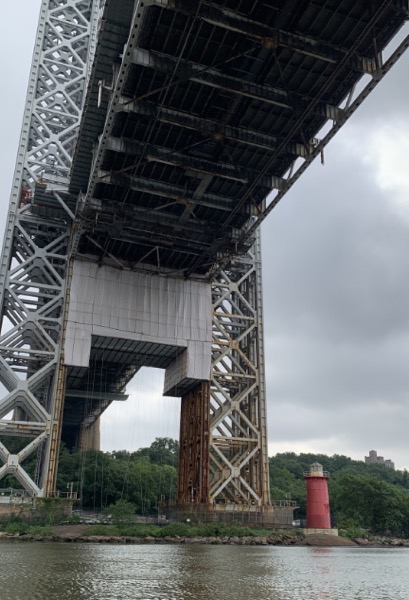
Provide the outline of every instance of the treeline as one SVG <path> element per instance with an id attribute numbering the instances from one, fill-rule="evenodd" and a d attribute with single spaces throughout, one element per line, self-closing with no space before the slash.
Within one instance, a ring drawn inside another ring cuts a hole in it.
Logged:
<path id="1" fill-rule="evenodd" d="M 273 501 L 288 499 L 295 500 L 299 506 L 296 516 L 306 516 L 306 490 L 304 475 L 312 463 L 318 461 L 330 473 L 329 486 L 331 512 L 340 528 L 352 530 L 361 528 L 368 529 L 375 533 L 409 534 L 409 476 L 407 471 L 395 471 L 382 465 L 368 465 L 345 456 L 335 455 L 331 457 L 318 454 L 308 454 L 282 453 L 269 459 L 271 495 Z M 177 480 L 178 442 L 169 438 L 157 438 L 150 447 L 133 452 L 122 451 L 109 453 L 93 451 L 72 454 L 63 449 L 60 460 L 58 488 L 62 490 L 69 488 L 72 481 L 81 498 L 83 506 L 99 510 L 121 499 L 132 503 L 139 514 L 154 514 L 164 506 L 175 502 Z"/>
<path id="2" fill-rule="evenodd" d="M 331 512 L 339 527 L 351 530 L 361 528 L 368 529 L 375 533 L 389 532 L 393 534 L 409 536 L 409 475 L 407 471 L 395 471 L 380 464 L 369 465 L 342 455 L 333 455 L 282 453 L 269 459 L 271 500 L 295 499 L 299 507 L 295 516 L 305 517 L 306 511 L 306 490 L 304 475 L 312 463 L 317 461 L 330 473 L 329 486 Z M 57 489 L 61 491 L 77 491 L 83 507 L 99 511 L 121 500 L 132 503 L 139 514 L 155 514 L 176 500 L 179 443 L 169 438 L 157 438 L 149 447 L 133 452 L 124 451 L 106 452 L 92 450 L 73 453 L 62 447 L 60 456 Z M 34 477 L 35 455 L 24 462 L 25 469 Z M 21 487 L 12 476 L 2 482 L 1 487 Z M 11 451 L 17 440 L 10 440 L 8 445 Z"/>
<path id="3" fill-rule="evenodd" d="M 146 515 L 155 514 L 168 504 L 173 504 L 176 499 L 177 473 L 179 446 L 178 442 L 169 438 L 157 438 L 149 447 L 130 452 L 124 450 L 111 452 L 89 450 L 81 452 L 70 452 L 63 445 L 60 451 L 57 488 L 61 492 L 76 492 L 80 501 L 81 507 L 99 512 L 108 506 L 122 500 L 132 503 L 139 514 Z M 16 438 L 9 438 L 2 440 L 11 452 L 16 453 L 25 445 L 27 441 Z M 24 463 L 24 467 L 30 476 L 34 478 L 36 465 L 36 454 L 32 453 Z M 19 489 L 22 485 L 10 474 L 0 482 L 0 487 Z"/>
<path id="4" fill-rule="evenodd" d="M 269 460 L 271 492 L 272 501 L 290 497 L 299 504 L 299 515 L 304 516 L 306 512 L 306 489 L 303 475 L 313 462 L 319 462 L 330 473 L 329 488 L 331 511 L 336 520 L 338 527 L 351 530 L 361 528 L 368 529 L 374 533 L 389 533 L 409 536 L 409 475 L 407 471 L 395 471 L 380 464 L 368 465 L 360 461 L 355 461 L 348 457 L 340 455 L 329 456 L 317 454 L 306 454 L 284 453 L 278 454 Z"/>
<path id="5" fill-rule="evenodd" d="M 123 451 L 105 452 L 92 450 L 72 453 L 63 448 L 60 454 L 57 489 L 63 491 L 72 489 L 78 493 L 82 506 L 98 511 L 120 500 L 130 502 L 135 506 L 136 512 L 143 515 L 154 514 L 161 510 L 163 506 L 174 503 L 176 499 L 177 471 L 179 446 L 178 442 L 169 438 L 157 438 L 149 447 L 133 452 Z"/>

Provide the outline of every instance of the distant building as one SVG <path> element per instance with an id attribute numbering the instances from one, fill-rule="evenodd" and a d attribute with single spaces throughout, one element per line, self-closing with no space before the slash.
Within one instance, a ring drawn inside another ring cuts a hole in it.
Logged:
<path id="1" fill-rule="evenodd" d="M 369 450 L 369 456 L 365 456 L 365 464 L 382 464 L 387 467 L 393 469 L 391 470 L 395 470 L 395 466 L 393 462 L 389 459 L 384 460 L 384 457 L 380 456 L 377 455 L 377 451 L 373 450 Z"/>

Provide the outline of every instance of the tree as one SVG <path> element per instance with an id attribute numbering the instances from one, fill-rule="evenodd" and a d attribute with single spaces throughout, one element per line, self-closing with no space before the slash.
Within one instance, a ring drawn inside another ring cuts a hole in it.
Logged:
<path id="1" fill-rule="evenodd" d="M 388 531 L 397 534 L 407 530 L 407 516 L 409 512 L 409 497 L 407 492 L 372 475 L 353 475 L 348 473 L 338 476 L 334 483 L 332 497 L 333 506 L 338 515 L 341 526 L 344 520 L 349 520 L 376 533 L 383 533 Z"/>
<path id="2" fill-rule="evenodd" d="M 178 464 L 179 449 L 179 445 L 178 441 L 167 437 L 162 438 L 155 438 L 155 440 L 150 447 L 140 449 L 136 452 L 132 454 L 132 458 L 135 459 L 142 457 L 148 457 L 152 463 L 160 465 L 169 465 L 177 468 Z"/>
<path id="3" fill-rule="evenodd" d="M 121 527 L 130 523 L 134 519 L 135 515 L 135 508 L 136 508 L 134 504 L 122 499 L 120 499 L 105 509 L 105 514 L 109 514 L 111 518 L 114 525 Z"/>

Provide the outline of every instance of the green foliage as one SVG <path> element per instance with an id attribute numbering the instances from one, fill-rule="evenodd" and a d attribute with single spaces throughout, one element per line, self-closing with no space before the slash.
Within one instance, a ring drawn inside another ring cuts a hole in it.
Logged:
<path id="1" fill-rule="evenodd" d="M 50 525 L 43 526 L 37 525 L 33 525 L 28 528 L 28 534 L 32 535 L 47 536 L 51 536 L 52 534 L 52 529 Z"/>
<path id="2" fill-rule="evenodd" d="M 84 452 L 71 453 L 65 448 L 61 448 L 59 467 L 57 489 L 65 492 L 73 483 L 73 490 L 78 492 L 83 507 L 100 510 L 122 499 L 134 504 L 137 513 L 147 515 L 157 514 L 163 505 L 174 503 L 176 498 L 177 470 L 173 465 L 177 465 L 178 443 L 170 438 L 157 438 L 149 448 L 144 448 L 132 453 L 123 450 L 108 453 L 92 450 Z"/>
<path id="3" fill-rule="evenodd" d="M 184 523 L 172 523 L 162 526 L 143 524 L 136 524 L 125 526 L 119 526 L 93 525 L 88 528 L 84 535 L 100 535 L 113 536 L 120 535 L 130 537 L 145 537 L 150 536 L 155 538 L 176 537 L 192 538 L 197 536 L 198 538 L 227 536 L 225 537 L 251 537 L 267 535 L 272 535 L 270 530 L 253 529 L 245 526 L 222 523 L 214 523 L 208 524 L 200 523 L 196 524 Z M 279 534 L 283 532 L 275 532 Z"/>
<path id="4" fill-rule="evenodd" d="M 22 522 L 16 522 L 7 523 L 3 528 L 3 532 L 4 531 L 11 534 L 16 534 L 23 535 L 23 534 L 43 536 L 49 536 L 52 534 L 52 530 L 50 526 L 30 525 L 30 523 L 21 521 Z"/>
<path id="5" fill-rule="evenodd" d="M 116 526 L 110 525 L 97 524 L 95 525 L 91 525 L 81 534 L 84 536 L 112 536 L 121 535 L 121 534 Z"/>
<path id="6" fill-rule="evenodd" d="M 81 519 L 79 515 L 75 514 L 72 515 L 64 520 L 65 524 L 73 525 L 77 525 L 81 523 Z"/>
<path id="7" fill-rule="evenodd" d="M 341 525 L 345 519 L 350 519 L 353 523 L 377 533 L 390 532 L 394 534 L 409 533 L 408 525 L 409 507 L 409 496 L 407 491 L 389 483 L 373 475 L 354 475 L 350 473 L 341 473 L 334 481 L 332 489 L 332 500 L 334 508 L 339 514 Z"/>
<path id="8" fill-rule="evenodd" d="M 178 467 L 179 445 L 178 441 L 177 441 L 167 437 L 163 438 L 156 438 L 149 448 L 144 448 L 140 449 L 131 455 L 133 460 L 143 457 L 148 457 L 151 463 L 159 465 L 168 465 L 176 468 Z"/>
<path id="9" fill-rule="evenodd" d="M 22 534 L 27 532 L 29 527 L 29 523 L 19 522 L 15 521 L 17 522 L 12 522 L 4 526 L 3 531 L 6 531 L 7 533 L 16 534 Z"/>
<path id="10" fill-rule="evenodd" d="M 271 530 L 255 529 L 239 524 L 217 522 L 215 523 L 199 523 L 190 525 L 179 523 L 171 524 L 165 527 L 163 527 L 161 533 L 162 537 L 168 535 L 179 535 L 187 537 L 214 537 L 218 536 L 235 537 L 251 537 L 267 535 L 271 535 Z M 176 529 L 184 527 L 186 533 L 167 533 L 172 531 L 172 525 Z"/>
<path id="11" fill-rule="evenodd" d="M 160 537 L 161 527 L 151 524 L 135 524 L 122 530 L 123 531 L 122 535 L 126 535 L 132 537 L 145 537 L 149 536 L 154 537 Z"/>
<path id="12" fill-rule="evenodd" d="M 35 501 L 35 505 L 32 514 L 32 521 L 42 525 L 52 525 L 57 523 L 64 517 L 64 513 L 66 506 L 65 501 L 59 498 L 37 498 Z"/>
<path id="13" fill-rule="evenodd" d="M 341 536 L 352 539 L 355 538 L 362 538 L 366 536 L 368 531 L 361 527 L 354 519 L 348 518 L 341 514 L 340 513 L 338 520 L 338 525 L 339 531 Z"/>
<path id="14" fill-rule="evenodd" d="M 136 506 L 126 500 L 120 499 L 113 504 L 106 508 L 104 512 L 109 515 L 111 519 L 113 524 L 117 526 L 122 526 L 130 523 L 134 519 L 135 515 L 135 510 Z"/>
<path id="15" fill-rule="evenodd" d="M 290 497 L 300 505 L 300 515 L 305 515 L 305 483 L 303 479 L 303 473 L 308 470 L 311 464 L 317 461 L 323 465 L 324 469 L 330 472 L 329 489 L 331 514 L 336 517 L 338 526 L 352 537 L 360 537 L 365 529 L 375 533 L 389 532 L 398 535 L 409 535 L 409 479 L 407 471 L 395 471 L 380 464 L 369 465 L 342 455 L 326 456 L 326 455 L 283 453 L 270 458 L 270 470 L 271 496 L 274 501 Z"/>
<path id="16" fill-rule="evenodd" d="M 271 458 L 269 464 L 272 501 L 278 501 L 288 499 L 295 500 L 299 506 L 299 515 L 306 515 L 306 489 L 303 475 L 316 460 L 331 474 L 329 485 L 331 512 L 336 518 L 340 528 L 355 533 L 367 528 L 377 534 L 387 531 L 396 534 L 409 534 L 409 476 L 407 471 L 394 471 L 380 464 L 369 465 L 342 455 L 325 456 L 306 453 L 298 455 L 289 451 Z M 62 447 L 60 459 L 58 487 L 62 492 L 70 489 L 71 483 L 81 496 L 83 507 L 101 510 L 108 506 L 108 514 L 113 514 L 111 507 L 121 501 L 132 504 L 134 513 L 146 515 L 158 515 L 167 504 L 173 504 L 176 498 L 178 442 L 169 438 L 157 438 L 150 446 L 131 453 L 124 450 L 106 453 L 93 450 L 72 454 Z M 229 533 L 225 533 L 224 524 L 199 525 L 195 524 L 178 524 L 180 535 L 198 536 L 205 535 L 241 535 L 230 531 L 236 531 L 236 525 L 230 526 Z M 141 535 L 139 525 L 127 526 L 126 519 L 119 516 L 118 526 L 135 532 L 129 535 Z M 156 535 L 174 535 L 162 527 Z"/>
<path id="17" fill-rule="evenodd" d="M 292 455 L 288 463 L 280 458 L 277 460 L 271 458 L 269 463 L 270 481 L 270 493 L 272 502 L 276 502 L 287 499 L 295 500 L 299 504 L 302 513 L 305 513 L 306 507 L 306 497 L 305 484 L 303 478 L 303 469 L 301 465 L 296 466 L 296 461 Z"/>

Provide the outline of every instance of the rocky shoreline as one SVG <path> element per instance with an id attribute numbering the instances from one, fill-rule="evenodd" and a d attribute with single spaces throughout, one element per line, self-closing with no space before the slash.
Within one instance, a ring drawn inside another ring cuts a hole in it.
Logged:
<path id="1" fill-rule="evenodd" d="M 293 546 L 340 547 L 340 546 L 359 547 L 409 547 L 409 540 L 387 537 L 360 538 L 350 539 L 329 535 L 320 534 L 300 535 L 272 534 L 268 536 L 245 536 L 241 537 L 235 536 L 193 537 L 167 536 L 162 538 L 149 536 L 144 537 L 89 535 L 65 534 L 47 535 L 16 534 L 0 532 L 0 541 L 7 542 L 15 541 L 20 542 L 42 542 L 104 544 L 140 544 L 163 545 L 169 544 L 202 545 L 216 545 Z"/>
<path id="2" fill-rule="evenodd" d="M 131 536 L 76 535 L 40 535 L 0 533 L 0 541 L 58 542 L 63 543 L 86 543 L 109 544 L 154 544 L 158 545 L 171 544 L 202 544 L 225 545 L 294 545 L 299 541 L 299 537 L 282 535 L 278 536 L 249 536 L 243 537 L 233 536 L 193 537 L 171 536 L 166 536 L 162 538 L 157 538 L 150 536 L 141 537 Z"/>
<path id="3" fill-rule="evenodd" d="M 358 546 L 377 547 L 409 547 L 409 539 L 395 538 L 387 536 L 388 537 L 376 536 L 378 537 L 362 538 L 353 538 L 353 540 Z"/>

